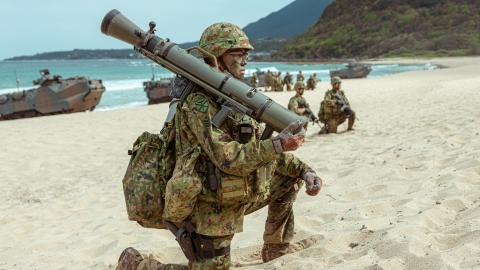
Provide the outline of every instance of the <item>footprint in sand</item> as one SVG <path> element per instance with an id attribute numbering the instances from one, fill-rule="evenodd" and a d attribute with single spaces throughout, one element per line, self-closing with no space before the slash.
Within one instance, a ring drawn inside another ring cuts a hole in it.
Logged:
<path id="1" fill-rule="evenodd" d="M 242 267 L 263 264 L 261 256 L 261 246 L 256 246 L 254 247 L 248 247 L 240 249 L 235 251 L 234 254 L 235 259 L 233 260 L 232 265 L 236 267 Z M 294 243 L 295 249 L 294 253 L 300 252 L 316 245 L 322 240 L 324 239 L 324 235 L 314 235 Z"/>

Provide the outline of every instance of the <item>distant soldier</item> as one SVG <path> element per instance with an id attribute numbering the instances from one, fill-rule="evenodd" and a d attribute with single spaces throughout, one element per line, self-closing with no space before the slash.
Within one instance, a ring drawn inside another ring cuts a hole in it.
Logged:
<path id="1" fill-rule="evenodd" d="M 293 79 L 291 74 L 288 72 L 287 72 L 283 80 L 283 84 L 286 85 L 286 90 L 288 91 L 292 91 L 292 83 Z"/>
<path id="2" fill-rule="evenodd" d="M 275 91 L 280 92 L 278 91 L 283 91 L 283 86 L 281 77 L 281 73 L 279 72 L 273 76 L 272 90 Z"/>
<path id="3" fill-rule="evenodd" d="M 299 82 L 297 81 L 302 81 L 302 83 L 305 79 L 304 78 L 304 74 L 303 76 L 302 71 L 299 71 L 298 75 L 297 73 L 297 77 L 296 81 Z"/>
<path id="4" fill-rule="evenodd" d="M 270 70 L 267 70 L 267 72 L 265 76 L 265 91 L 269 91 L 270 89 L 271 86 L 272 88 L 273 75 Z"/>
<path id="5" fill-rule="evenodd" d="M 311 121 L 317 123 L 318 123 L 318 120 L 311 110 L 309 105 L 306 100 L 303 96 L 305 88 L 305 86 L 303 82 L 299 81 L 300 82 L 296 82 L 294 88 L 296 92 L 295 96 L 294 96 L 289 100 L 288 109 L 294 112 L 299 115 L 305 116 L 306 117 Z"/>
<path id="6" fill-rule="evenodd" d="M 320 132 L 321 134 L 328 133 L 337 133 L 337 127 L 343 123 L 348 117 L 348 126 L 347 130 L 352 130 L 355 119 L 355 112 L 351 109 L 350 104 L 344 92 L 340 90 L 341 86 L 341 79 L 335 76 L 331 78 L 332 89 L 327 91 L 325 94 L 324 100 L 322 101 L 320 106 L 320 110 L 318 114 L 320 122 L 321 122 L 325 125 Z"/>
<path id="7" fill-rule="evenodd" d="M 306 91 L 307 90 L 314 90 L 316 86 L 316 82 L 313 76 L 314 75 L 310 75 L 307 81 Z"/>
<path id="8" fill-rule="evenodd" d="M 257 88 L 258 84 L 258 78 L 256 73 L 255 71 L 252 75 L 251 79 L 250 80 L 250 85 L 255 88 Z"/>

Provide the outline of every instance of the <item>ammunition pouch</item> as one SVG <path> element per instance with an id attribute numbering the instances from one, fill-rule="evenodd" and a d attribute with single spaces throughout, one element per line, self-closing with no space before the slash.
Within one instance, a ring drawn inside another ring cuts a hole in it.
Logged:
<path id="1" fill-rule="evenodd" d="M 197 168 L 198 175 L 204 175 L 205 180 L 206 180 L 204 184 L 207 190 L 215 194 L 212 202 L 217 203 L 219 208 L 222 205 L 229 205 L 241 203 L 245 203 L 248 198 L 248 179 L 245 177 L 237 176 L 224 173 L 217 168 L 215 166 L 210 160 L 204 159 L 205 169 L 201 170 Z"/>
<path id="2" fill-rule="evenodd" d="M 230 246 L 222 248 L 216 249 L 214 247 L 213 238 L 203 235 L 196 233 L 193 224 L 187 222 L 183 228 L 179 228 L 173 223 L 165 220 L 165 226 L 175 235 L 176 239 L 180 246 L 184 254 L 189 261 L 199 261 L 216 257 L 221 256 L 230 255 Z"/>

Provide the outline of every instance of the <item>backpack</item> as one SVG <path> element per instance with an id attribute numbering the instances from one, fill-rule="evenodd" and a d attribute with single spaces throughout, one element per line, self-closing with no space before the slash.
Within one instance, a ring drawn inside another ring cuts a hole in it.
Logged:
<path id="1" fill-rule="evenodd" d="M 148 228 L 152 228 L 165 229 L 162 218 L 163 209 L 164 209 L 165 188 L 168 181 L 172 176 L 175 165 L 175 129 L 171 127 L 165 127 L 160 134 L 154 134 L 147 132 L 142 133 L 133 144 L 133 148 L 129 153 L 131 157 L 125 175 L 122 182 L 123 186 L 127 212 L 129 220 L 136 221 L 142 226 Z"/>
<path id="2" fill-rule="evenodd" d="M 129 220 L 135 221 L 143 227 L 150 228 L 166 229 L 162 217 L 165 206 L 165 193 L 167 184 L 172 177 L 176 163 L 175 143 L 177 135 L 175 131 L 174 120 L 176 113 L 178 107 L 197 86 L 183 77 L 177 76 L 174 81 L 170 85 L 170 96 L 173 98 L 169 106 L 169 110 L 164 125 L 160 134 L 154 134 L 147 132 L 143 132 L 136 140 L 133 144 L 133 148 L 128 152 L 131 156 L 125 175 L 122 181 L 127 212 Z"/>

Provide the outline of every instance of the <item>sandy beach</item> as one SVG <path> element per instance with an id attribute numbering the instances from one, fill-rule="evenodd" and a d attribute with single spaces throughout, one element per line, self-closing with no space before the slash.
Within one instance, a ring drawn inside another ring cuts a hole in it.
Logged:
<path id="1" fill-rule="evenodd" d="M 313 238 L 318 242 L 311 248 L 262 264 L 258 252 L 262 244 L 262 234 L 266 213 L 265 208 L 246 217 L 243 233 L 236 235 L 233 241 L 232 262 L 237 269 L 319 269 L 404 270 L 480 269 L 480 108 L 480 57 L 459 58 L 374 60 L 375 63 L 435 63 L 449 68 L 409 72 L 376 78 L 345 80 L 342 85 L 359 119 L 353 132 L 345 132 L 345 123 L 338 134 L 318 136 L 319 126 L 309 127 L 306 144 L 295 153 L 314 168 L 325 181 L 325 185 L 318 197 L 309 197 L 302 190 L 295 206 L 296 239 Z M 0 209 L 0 269 L 114 269 L 121 251 L 129 246 L 149 252 L 166 262 L 187 262 L 170 232 L 162 230 L 145 229 L 127 219 L 121 182 L 129 158 L 127 152 L 135 138 L 144 131 L 159 132 L 168 109 L 168 103 L 113 111 L 91 112 L 0 122 L 0 190 L 3 200 Z M 305 95 L 315 114 L 330 82 L 320 82 L 315 91 L 307 91 Z M 293 92 L 268 93 L 269 97 L 286 106 Z"/>

